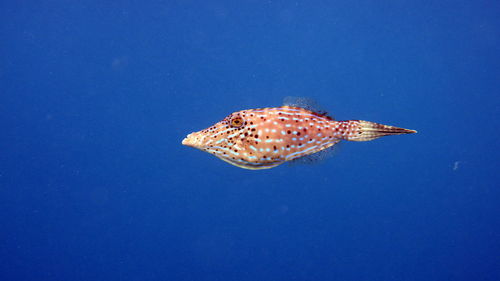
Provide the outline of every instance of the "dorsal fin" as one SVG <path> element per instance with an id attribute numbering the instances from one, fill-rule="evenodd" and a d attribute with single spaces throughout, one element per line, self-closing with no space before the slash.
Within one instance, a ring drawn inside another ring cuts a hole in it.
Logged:
<path id="1" fill-rule="evenodd" d="M 286 96 L 283 101 L 283 105 L 287 106 L 304 108 L 305 109 L 314 112 L 319 115 L 323 116 L 329 119 L 334 120 L 334 118 L 330 116 L 327 112 L 327 111 L 320 107 L 318 103 L 313 99 L 312 98 L 304 97 Z"/>

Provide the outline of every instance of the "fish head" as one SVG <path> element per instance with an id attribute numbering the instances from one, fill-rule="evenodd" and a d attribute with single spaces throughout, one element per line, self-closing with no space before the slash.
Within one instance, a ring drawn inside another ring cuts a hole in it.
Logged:
<path id="1" fill-rule="evenodd" d="M 182 142 L 182 144 L 208 152 L 218 156 L 227 154 L 229 148 L 233 151 L 238 149 L 242 145 L 247 123 L 240 112 L 236 112 L 231 114 L 222 120 L 207 128 L 187 135 Z"/>
<path id="2" fill-rule="evenodd" d="M 219 122 L 203 130 L 188 134 L 181 144 L 202 150 L 213 155 L 226 162 L 241 168 L 256 170 L 259 169 L 266 169 L 274 167 L 282 163 L 281 159 L 274 159 L 266 154 L 270 154 L 269 149 L 264 152 L 258 148 L 260 143 L 257 140 L 258 136 L 256 130 L 257 125 L 261 119 L 251 112 L 245 111 L 240 111 L 231 114 Z"/>

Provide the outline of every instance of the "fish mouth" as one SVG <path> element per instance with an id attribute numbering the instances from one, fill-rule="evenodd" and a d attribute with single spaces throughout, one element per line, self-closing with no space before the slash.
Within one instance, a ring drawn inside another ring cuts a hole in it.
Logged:
<path id="1" fill-rule="evenodd" d="M 193 134 L 188 134 L 182 141 L 182 145 L 190 146 L 194 146 L 193 141 L 194 138 L 191 138 L 191 135 Z"/>
<path id="2" fill-rule="evenodd" d="M 199 137 L 196 132 L 194 132 L 192 133 L 187 135 L 182 141 L 182 145 L 188 146 L 196 148 L 199 148 L 202 138 Z"/>

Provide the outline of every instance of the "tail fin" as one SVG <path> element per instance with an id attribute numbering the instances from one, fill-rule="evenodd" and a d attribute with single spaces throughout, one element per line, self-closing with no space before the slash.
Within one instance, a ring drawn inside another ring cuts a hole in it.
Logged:
<path id="1" fill-rule="evenodd" d="M 417 131 L 386 125 L 376 123 L 367 121 L 359 120 L 346 121 L 349 122 L 356 122 L 358 126 L 353 126 L 354 128 L 358 128 L 353 130 L 352 134 L 346 136 L 346 139 L 350 141 L 369 141 L 381 137 L 391 135 L 408 134 L 412 133 L 416 133 Z"/>

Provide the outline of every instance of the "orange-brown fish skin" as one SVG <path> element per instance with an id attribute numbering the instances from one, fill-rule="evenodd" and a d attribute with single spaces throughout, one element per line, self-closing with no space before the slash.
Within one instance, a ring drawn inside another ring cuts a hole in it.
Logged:
<path id="1" fill-rule="evenodd" d="M 323 150 L 336 144 L 341 140 L 362 141 L 370 140 L 387 135 L 414 133 L 414 131 L 361 120 L 335 121 L 327 116 L 298 107 L 283 106 L 280 107 L 244 110 L 233 113 L 207 129 L 189 134 L 182 142 L 183 145 L 191 146 L 212 154 L 224 161 L 239 167 L 249 169 L 266 169 L 275 167 L 285 162 Z"/>

